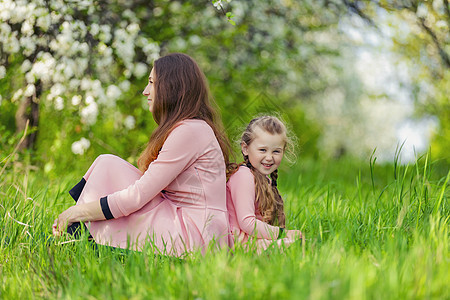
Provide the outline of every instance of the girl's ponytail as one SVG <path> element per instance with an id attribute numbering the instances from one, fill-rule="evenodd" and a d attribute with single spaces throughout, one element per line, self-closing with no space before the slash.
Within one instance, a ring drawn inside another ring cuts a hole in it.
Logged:
<path id="1" fill-rule="evenodd" d="M 273 172 L 270 175 L 272 181 L 271 184 L 272 190 L 275 197 L 276 202 L 275 203 L 277 215 L 278 226 L 284 228 L 285 226 L 284 202 L 277 188 L 278 170 L 278 169 Z"/>
<path id="2" fill-rule="evenodd" d="M 270 174 L 272 182 L 269 186 L 269 181 L 267 177 L 254 169 L 254 168 L 251 164 L 247 155 L 244 155 L 244 163 L 251 171 L 254 176 L 255 180 L 255 198 L 258 205 L 259 210 L 265 222 L 271 225 L 277 225 L 284 228 L 285 226 L 284 202 L 276 186 L 277 184 L 278 170 L 276 170 Z"/>

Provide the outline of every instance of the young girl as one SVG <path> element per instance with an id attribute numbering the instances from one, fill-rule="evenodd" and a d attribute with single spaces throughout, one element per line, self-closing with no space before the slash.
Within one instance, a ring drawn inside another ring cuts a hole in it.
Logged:
<path id="1" fill-rule="evenodd" d="M 288 245 L 302 236 L 300 230 L 285 230 L 285 217 L 283 200 L 277 189 L 278 169 L 286 149 L 291 146 L 287 134 L 285 125 L 277 118 L 272 116 L 262 116 L 252 120 L 242 135 L 241 142 L 241 148 L 244 159 L 244 163 L 240 165 L 236 164 L 229 164 L 228 168 L 227 197 L 227 208 L 229 212 L 231 232 L 235 242 L 247 242 L 252 236 L 259 251 L 266 249 L 274 240 L 279 245 L 283 244 Z"/>

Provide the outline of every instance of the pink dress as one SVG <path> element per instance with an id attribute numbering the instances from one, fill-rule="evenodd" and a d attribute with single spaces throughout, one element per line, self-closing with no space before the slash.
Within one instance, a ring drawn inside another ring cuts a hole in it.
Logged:
<path id="1" fill-rule="evenodd" d="M 113 155 L 100 155 L 94 162 L 84 176 L 77 204 L 95 201 L 100 201 L 103 212 L 107 220 L 91 222 L 86 224 L 96 243 L 116 247 L 140 250 L 147 241 L 157 247 L 156 251 L 164 254 L 180 256 L 190 251 L 199 250 L 205 251 L 209 244 L 214 242 L 217 247 L 229 245 L 229 228 L 226 204 L 226 185 L 225 164 L 222 151 L 211 127 L 202 120 L 189 119 L 181 122 L 168 136 L 156 160 L 151 163 L 147 171 L 143 173 L 127 162 Z"/>
<path id="2" fill-rule="evenodd" d="M 277 239 L 279 232 L 279 227 L 270 225 L 264 222 L 255 199 L 255 184 L 254 177 L 250 169 L 245 166 L 240 166 L 237 172 L 230 177 L 227 183 L 227 206 L 229 214 L 230 226 L 231 231 L 234 242 L 249 243 L 254 242 L 258 251 L 264 250 L 273 243 L 280 245 L 289 245 L 294 241 L 287 238 Z M 249 241 L 250 236 L 255 239 Z"/>

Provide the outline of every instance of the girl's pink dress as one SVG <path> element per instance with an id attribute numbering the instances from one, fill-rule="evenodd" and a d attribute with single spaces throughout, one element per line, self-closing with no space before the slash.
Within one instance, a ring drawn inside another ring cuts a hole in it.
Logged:
<path id="1" fill-rule="evenodd" d="M 245 166 L 240 166 L 238 170 L 229 179 L 226 186 L 227 200 L 227 207 L 229 215 L 231 234 L 233 241 L 230 243 L 255 243 L 257 250 L 260 251 L 264 250 L 273 243 L 279 246 L 283 244 L 287 246 L 294 242 L 288 238 L 277 239 L 279 232 L 279 227 L 270 225 L 264 222 L 255 199 L 255 184 L 254 177 L 250 169 Z M 249 237 L 255 238 L 249 242 Z"/>
<path id="2" fill-rule="evenodd" d="M 86 224 L 96 243 L 116 247 L 140 250 L 146 242 L 152 243 L 164 254 L 180 256 L 187 252 L 200 249 L 204 251 L 212 241 L 217 247 L 229 245 L 229 228 L 226 204 L 226 185 L 225 164 L 222 151 L 211 127 L 202 120 L 189 119 L 181 122 L 168 136 L 156 160 L 151 163 L 147 171 L 143 173 L 129 163 L 114 155 L 102 155 L 97 158 L 83 177 L 83 181 L 78 198 L 77 204 L 100 201 L 103 212 L 107 220 L 91 222 Z"/>

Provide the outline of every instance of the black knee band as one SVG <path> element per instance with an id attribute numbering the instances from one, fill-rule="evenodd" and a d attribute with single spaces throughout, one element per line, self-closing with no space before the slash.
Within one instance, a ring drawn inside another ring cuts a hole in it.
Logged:
<path id="1" fill-rule="evenodd" d="M 75 201 L 76 202 L 77 202 L 86 183 L 86 181 L 83 177 L 80 182 L 73 187 L 69 192 L 69 193 Z"/>

